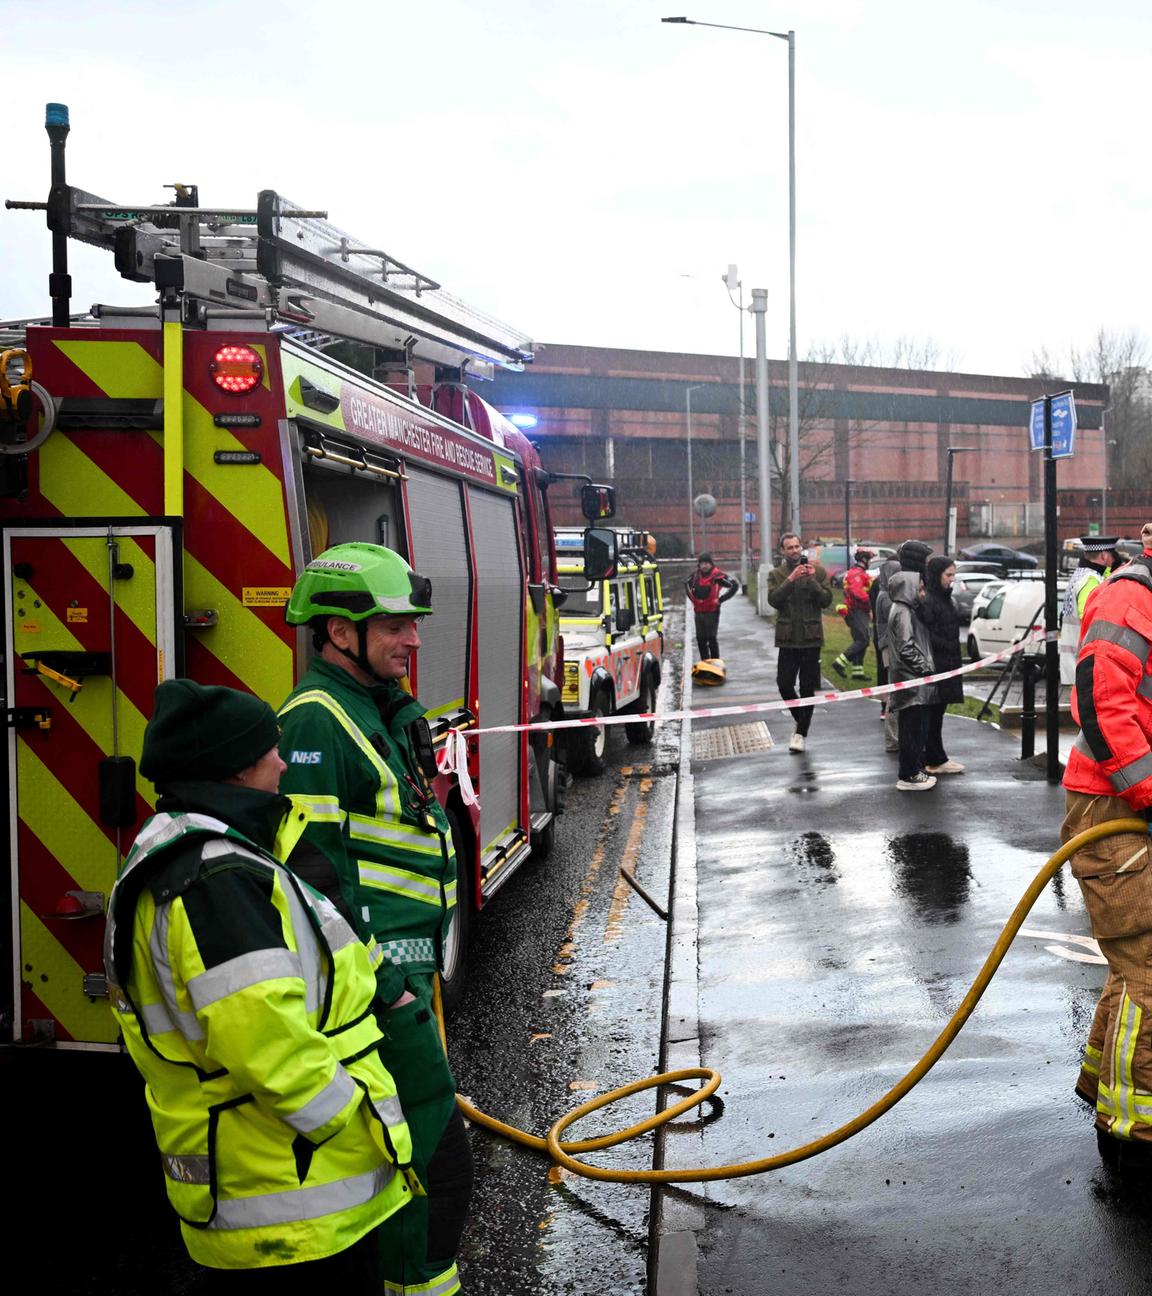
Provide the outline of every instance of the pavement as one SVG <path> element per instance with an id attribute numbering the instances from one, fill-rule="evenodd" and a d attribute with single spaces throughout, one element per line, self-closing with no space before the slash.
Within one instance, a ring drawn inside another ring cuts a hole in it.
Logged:
<path id="1" fill-rule="evenodd" d="M 695 721 L 683 733 L 663 1065 L 715 1067 L 723 1073 L 719 1109 L 669 1130 L 658 1142 L 657 1164 L 681 1167 L 731 1164 L 794 1148 L 839 1126 L 875 1101 L 912 1067 L 954 1012 L 1021 893 L 1057 845 L 1064 795 L 1033 765 L 1019 762 L 1019 735 L 949 715 L 944 746 L 968 770 L 921 794 L 896 790 L 896 756 L 885 753 L 878 703 L 865 700 L 817 707 L 805 754 L 788 753 L 789 713 Z M 1046 888 L 971 1020 L 932 1072 L 892 1111 L 849 1141 L 819 1156 L 768 1175 L 656 1190 L 653 1283 L 656 1296 L 750 1296 L 773 1292 L 966 1294 L 974 1290 L 1041 1296 L 1093 1288 L 1113 1293 L 1152 1293 L 1152 1244 L 1147 1203 L 1132 1199 L 1097 1159 L 1091 1116 L 1072 1096 L 1080 1052 L 1105 973 L 1078 890 L 1066 870 Z M 739 597 L 725 606 L 719 635 L 729 681 L 722 688 L 685 688 L 685 704 L 697 707 L 777 698 L 772 627 Z M 701 759 L 703 730 L 766 719 L 775 745 L 764 753 Z"/>

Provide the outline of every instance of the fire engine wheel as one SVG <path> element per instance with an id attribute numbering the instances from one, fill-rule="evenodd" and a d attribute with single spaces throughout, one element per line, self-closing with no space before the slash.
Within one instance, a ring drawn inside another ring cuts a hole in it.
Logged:
<path id="1" fill-rule="evenodd" d="M 638 721 L 624 726 L 628 743 L 632 745 L 641 745 L 651 742 L 655 733 L 655 721 Z M 655 692 L 651 672 L 645 672 L 636 708 L 637 712 L 646 713 L 653 712 L 655 705 Z"/>
<path id="2" fill-rule="evenodd" d="M 607 741 L 607 729 L 602 726 L 589 726 L 575 731 L 570 746 L 570 766 L 574 772 L 587 776 L 598 776 L 604 772 Z M 602 717 L 610 714 L 610 709 L 606 703 L 601 689 L 590 700 L 589 715 Z"/>
<path id="3" fill-rule="evenodd" d="M 450 808 L 447 812 L 457 863 L 457 901 L 443 946 L 440 979 L 442 1000 L 445 1013 L 450 1015 L 458 1008 L 463 998 L 472 921 L 471 875 L 471 861 L 456 812 Z"/>

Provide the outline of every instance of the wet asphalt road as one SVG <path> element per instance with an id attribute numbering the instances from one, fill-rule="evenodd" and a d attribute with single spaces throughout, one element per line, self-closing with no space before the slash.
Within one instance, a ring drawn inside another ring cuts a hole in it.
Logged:
<path id="1" fill-rule="evenodd" d="M 460 1088 L 490 1113 L 541 1135 L 561 1113 L 599 1092 L 657 1069 L 667 927 L 617 875 L 623 863 L 662 904 L 668 893 L 678 737 L 661 729 L 651 746 L 630 747 L 619 728 L 611 737 L 607 772 L 572 784 L 552 857 L 518 871 L 475 924 L 471 985 L 461 1009 L 449 1024 L 450 1050 Z M 0 1056 L 0 1082 L 14 1205 L 9 1224 L 29 1272 L 42 1290 L 86 1296 L 150 1296 L 204 1292 L 204 1274 L 189 1261 L 166 1203 L 138 1075 L 125 1056 L 28 1053 Z M 535 1293 L 631 1293 L 645 1290 L 650 1190 L 568 1178 L 537 1155 L 474 1128 L 477 1189 L 462 1248 L 461 1269 L 469 1296 L 531 1296 Z M 603 1133 L 651 1114 L 655 1102 L 646 1094 L 610 1115 L 585 1121 L 579 1136 Z M 651 1138 L 596 1155 L 597 1164 L 642 1169 L 652 1164 Z M 668 668 L 661 705 L 679 696 L 678 667 Z"/>
<path id="2" fill-rule="evenodd" d="M 450 1052 L 460 1089 L 489 1113 L 541 1136 L 556 1117 L 596 1094 L 655 1071 L 659 1056 L 666 925 L 617 875 L 623 864 L 658 902 L 667 903 L 679 735 L 659 728 L 652 746 L 630 747 L 619 728 L 610 735 L 608 769 L 600 778 L 576 780 L 569 792 L 552 858 L 513 877 L 477 926 L 474 975 L 460 1012 L 449 1026 Z M 644 1186 L 603 1184 L 551 1169 L 544 1158 L 477 1129 L 472 1131 L 478 1186 L 460 1260 L 468 1296 L 584 1296 L 645 1291 L 650 1191 Z M 649 1094 L 583 1121 L 575 1137 L 601 1135 L 643 1118 L 655 1109 Z M 652 1164 L 651 1136 L 592 1156 L 596 1165 L 645 1170 Z M 679 694 L 678 670 L 667 668 L 660 703 L 666 709 Z"/>
<path id="3" fill-rule="evenodd" d="M 1016 739 L 959 719 L 946 722 L 945 745 L 970 771 L 920 795 L 895 791 L 895 757 L 884 754 L 876 703 L 856 701 L 817 710 L 805 755 L 787 753 L 788 719 L 768 717 L 777 748 L 756 758 L 695 762 L 700 921 L 700 1009 L 703 1061 L 723 1071 L 725 1114 L 682 1151 L 680 1163 L 715 1164 L 771 1155 L 828 1132 L 871 1104 L 905 1073 L 946 1024 L 1027 882 L 1057 845 L 1063 793 L 1019 770 Z M 1040 898 L 997 976 L 968 1026 L 924 1082 L 878 1123 L 831 1152 L 770 1175 L 707 1186 L 698 1288 L 707 1296 L 769 1292 L 960 1293 L 987 1291 L 1036 1296 L 1091 1290 L 1118 1294 L 1152 1292 L 1152 1212 L 1102 1168 L 1095 1150 L 1091 1116 L 1071 1095 L 1081 1050 L 1105 970 L 1083 942 L 1091 933 L 1078 890 L 1066 871 Z M 720 632 L 731 683 L 695 704 L 772 695 L 767 632 L 737 599 Z"/>

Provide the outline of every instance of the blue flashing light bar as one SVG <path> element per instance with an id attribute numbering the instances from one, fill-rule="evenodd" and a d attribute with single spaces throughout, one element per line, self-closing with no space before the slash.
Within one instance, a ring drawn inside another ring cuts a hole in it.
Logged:
<path id="1" fill-rule="evenodd" d="M 45 107 L 45 127 L 60 126 L 69 127 L 69 110 L 67 105 L 58 103 L 47 103 Z"/>
<path id="2" fill-rule="evenodd" d="M 537 415 L 529 412 L 517 412 L 509 415 L 509 420 L 517 427 L 523 430 L 529 430 L 535 428 L 538 424 L 539 420 Z"/>

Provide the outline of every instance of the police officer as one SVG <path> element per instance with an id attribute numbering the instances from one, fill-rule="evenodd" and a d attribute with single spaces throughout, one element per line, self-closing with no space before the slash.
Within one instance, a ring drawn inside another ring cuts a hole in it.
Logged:
<path id="1" fill-rule="evenodd" d="M 1080 536 L 1079 541 L 1082 551 L 1078 565 L 1069 579 L 1063 604 L 1059 643 L 1061 674 L 1061 683 L 1067 687 L 1074 683 L 1082 620 L 1088 597 L 1098 587 L 1117 564 L 1116 548 L 1119 542 L 1119 537 Z"/>
<path id="2" fill-rule="evenodd" d="M 433 982 L 456 898 L 456 863 L 448 819 L 431 789 L 434 766 L 424 708 L 402 686 L 411 653 L 420 646 L 418 620 L 432 612 L 430 581 L 416 575 L 400 555 L 376 544 L 352 543 L 332 547 L 310 562 L 293 589 L 286 613 L 289 624 L 310 626 L 317 658 L 280 710 L 285 791 L 305 794 L 320 811 L 304 837 L 318 851 L 318 866 L 308 879 L 344 906 L 384 952 L 378 975 L 384 1059 L 394 1075 L 413 1138 L 413 1164 L 429 1194 L 383 1231 L 387 1291 L 449 1296 L 460 1289 L 455 1260 L 472 1186 L 472 1159 L 465 1127 L 455 1104 L 455 1086 L 432 1015 Z"/>
<path id="3" fill-rule="evenodd" d="M 1105 1161 L 1146 1182 L 1152 1180 L 1152 1030 L 1152 874 L 1148 833 L 1113 835 L 1074 854 L 1070 865 L 1083 893 L 1094 934 L 1108 962 L 1109 973 L 1092 1026 L 1076 1088 L 1079 1095 L 1095 1107 L 1098 1145 Z M 1072 706 L 1081 731 L 1070 754 L 1064 779 L 1067 810 L 1061 833 L 1063 841 L 1107 820 L 1147 816 L 1152 802 L 1152 547 L 1149 533 L 1143 554 L 1102 584 L 1085 607 Z"/>
<path id="4" fill-rule="evenodd" d="M 371 1011 L 377 981 L 369 950 L 327 901 L 278 863 L 272 849 L 290 803 L 276 791 L 282 769 L 277 721 L 269 705 L 247 694 L 181 679 L 159 685 L 139 768 L 158 787 L 158 811 L 142 828 L 110 897 L 105 954 L 112 1006 L 130 1056 L 143 1076 L 169 1197 L 191 1258 L 216 1272 L 206 1290 L 310 1294 L 322 1289 L 375 1296 L 382 1286 L 378 1226 L 421 1191 L 410 1169 L 410 1139 L 394 1086 L 377 1050 L 382 1034 Z"/>

